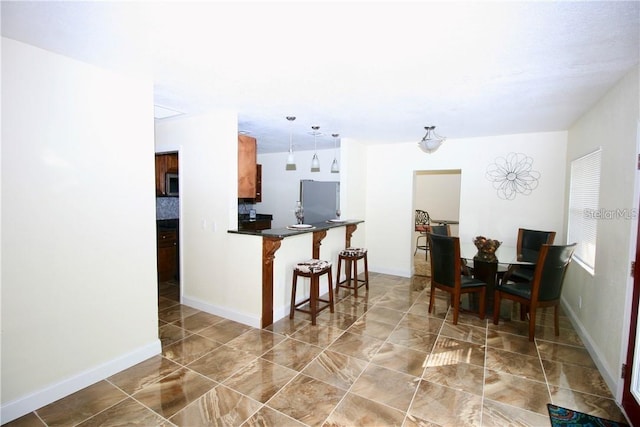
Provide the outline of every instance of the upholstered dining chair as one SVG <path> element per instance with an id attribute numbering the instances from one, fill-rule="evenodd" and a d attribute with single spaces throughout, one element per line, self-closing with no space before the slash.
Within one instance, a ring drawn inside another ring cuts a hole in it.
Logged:
<path id="1" fill-rule="evenodd" d="M 444 224 L 442 225 L 431 225 L 430 228 L 430 232 L 434 234 L 449 236 L 451 235 L 450 228 L 449 224 Z"/>
<path id="2" fill-rule="evenodd" d="M 544 244 L 552 245 L 555 238 L 556 232 L 552 231 L 543 231 L 519 228 L 516 247 L 518 259 L 522 261 L 527 261 L 532 263 L 532 265 L 512 265 L 504 275 L 503 280 L 507 281 L 510 280 L 516 282 L 532 282 L 535 266 L 533 265 L 537 260 L 541 246 Z"/>
<path id="3" fill-rule="evenodd" d="M 529 341 L 534 341 L 537 309 L 543 307 L 554 307 L 554 334 L 559 337 L 559 314 L 558 309 L 565 275 L 576 246 L 576 243 L 566 245 L 553 245 L 543 244 L 539 252 L 536 262 L 532 282 L 512 282 L 502 283 L 495 288 L 494 298 L 493 321 L 497 326 L 501 301 L 506 298 L 520 304 L 521 314 L 526 310 L 529 315 Z"/>
<path id="4" fill-rule="evenodd" d="M 461 275 L 461 268 L 460 242 L 458 237 L 440 235 L 429 233 L 428 237 L 431 256 L 431 288 L 430 301 L 428 310 L 431 314 L 434 305 L 436 289 L 444 291 L 450 294 L 451 305 L 453 306 L 453 324 L 456 325 L 458 320 L 460 308 L 460 301 L 462 294 L 469 293 L 479 293 L 479 313 L 480 319 L 484 319 L 485 313 L 486 283 L 472 277 Z"/>
<path id="5" fill-rule="evenodd" d="M 416 246 L 414 252 L 414 257 L 417 252 L 419 248 L 420 249 L 425 251 L 425 258 L 428 251 L 428 243 L 427 234 L 430 229 L 430 217 L 428 212 L 423 210 L 415 210 L 414 225 L 414 230 L 420 233 L 416 239 Z M 424 239 L 424 244 L 420 245 L 420 238 Z"/>

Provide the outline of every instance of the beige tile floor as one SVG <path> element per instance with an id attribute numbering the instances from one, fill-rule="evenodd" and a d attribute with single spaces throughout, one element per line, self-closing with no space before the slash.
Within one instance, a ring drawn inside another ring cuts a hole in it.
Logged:
<path id="1" fill-rule="evenodd" d="M 247 426 L 550 426 L 545 404 L 552 403 L 614 420 L 625 420 L 595 366 L 567 318 L 561 318 L 561 336 L 554 337 L 551 311 L 540 311 L 536 343 L 528 342 L 526 324 L 517 320 L 503 321 L 497 326 L 470 313 L 462 314 L 457 326 L 452 325 L 445 294 L 439 294 L 434 312 L 428 315 L 428 277 L 416 276 L 410 279 L 371 273 L 368 293 L 362 287 L 357 300 L 341 289 L 333 315 L 327 309 L 320 315 L 316 326 L 312 326 L 305 313 L 296 313 L 295 320 L 283 319 L 263 331 L 179 304 L 176 285 L 164 284 L 159 289 L 159 332 L 164 353 L 9 423 L 13 426 L 103 426 L 124 425 L 201 426 L 206 425 Z"/>

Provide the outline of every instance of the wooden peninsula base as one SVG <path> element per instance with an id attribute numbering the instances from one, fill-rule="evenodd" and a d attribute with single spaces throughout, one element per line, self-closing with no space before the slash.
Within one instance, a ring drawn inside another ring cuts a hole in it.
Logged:
<path id="1" fill-rule="evenodd" d="M 344 226 L 345 228 L 345 248 L 351 247 L 351 239 L 353 234 L 357 228 L 357 224 L 363 221 L 346 221 L 345 223 L 315 224 L 313 230 L 306 230 L 292 231 L 287 229 L 269 230 L 264 230 L 261 235 L 263 240 L 262 251 L 262 304 L 261 327 L 264 328 L 273 324 L 273 309 L 274 297 L 273 293 L 274 285 L 274 264 L 275 254 L 280 247 L 282 239 L 294 235 L 312 232 L 313 236 L 311 252 L 313 258 L 318 259 L 320 256 L 320 248 L 322 240 L 327 236 L 327 229 Z"/>

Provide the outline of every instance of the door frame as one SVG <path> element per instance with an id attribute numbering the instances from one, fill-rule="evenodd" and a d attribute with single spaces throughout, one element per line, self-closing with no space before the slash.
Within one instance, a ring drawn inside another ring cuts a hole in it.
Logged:
<path id="1" fill-rule="evenodd" d="M 640 302 L 640 248 L 638 244 L 640 241 L 640 224 L 639 222 L 636 237 L 636 249 L 633 287 L 631 304 L 631 308 L 628 343 L 626 361 L 626 368 L 624 374 L 623 383 L 622 405 L 625 412 L 630 421 L 640 424 L 640 404 L 633 395 L 631 388 L 634 384 L 634 377 L 640 377 L 637 371 L 640 367 L 640 359 L 634 363 L 638 328 L 638 305 Z M 640 388 L 640 384 L 636 387 Z"/>
<path id="2" fill-rule="evenodd" d="M 640 345 L 637 334 L 640 330 L 638 327 L 639 320 L 638 315 L 640 300 L 640 221 L 637 222 L 635 253 L 635 265 L 633 269 L 633 281 L 631 293 L 631 303 L 629 319 L 628 344 L 626 352 L 625 367 L 623 373 L 621 406 L 629 421 L 633 424 L 640 425 L 640 352 L 636 355 L 636 347 Z M 640 188 L 640 122 L 638 122 L 637 129 L 636 160 L 637 158 L 635 187 L 637 195 L 637 189 Z M 638 209 L 635 213 L 636 216 L 640 214 L 640 197 L 636 201 Z M 637 390 L 637 400 L 633 393 L 632 389 L 634 382 Z"/>

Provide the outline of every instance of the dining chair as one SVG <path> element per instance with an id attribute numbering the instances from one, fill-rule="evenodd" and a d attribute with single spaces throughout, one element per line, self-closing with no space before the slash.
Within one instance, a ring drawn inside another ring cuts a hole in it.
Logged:
<path id="1" fill-rule="evenodd" d="M 451 303 L 449 304 L 453 306 L 453 324 L 456 325 L 458 320 L 460 308 L 460 301 L 462 294 L 473 293 L 479 293 L 479 313 L 480 319 L 484 319 L 485 311 L 486 283 L 473 277 L 461 275 L 461 268 L 460 242 L 458 237 L 440 235 L 429 232 L 428 237 L 431 256 L 431 287 L 430 300 L 428 312 L 431 313 L 434 305 L 436 289 L 444 291 L 450 294 Z"/>
<path id="2" fill-rule="evenodd" d="M 428 252 L 428 243 L 427 234 L 430 229 L 430 217 L 428 212 L 423 210 L 415 210 L 414 225 L 414 230 L 420 233 L 416 239 L 416 246 L 414 252 L 414 257 L 418 249 L 425 250 L 425 259 Z M 421 238 L 425 239 L 425 243 L 422 245 L 420 245 L 420 240 Z"/>
<path id="3" fill-rule="evenodd" d="M 430 232 L 434 234 L 449 236 L 451 235 L 450 228 L 449 224 L 443 224 L 441 225 L 431 225 L 430 228 Z"/>
<path id="4" fill-rule="evenodd" d="M 547 307 L 554 307 L 554 334 L 559 337 L 559 304 L 565 275 L 576 246 L 576 243 L 566 245 L 555 245 L 543 244 L 539 252 L 534 271 L 533 278 L 530 282 L 504 282 L 496 286 L 494 297 L 493 322 L 497 326 L 499 316 L 500 306 L 502 299 L 508 299 L 520 304 L 521 316 L 528 310 L 529 318 L 529 341 L 534 341 L 536 321 L 536 312 L 538 308 Z"/>
<path id="5" fill-rule="evenodd" d="M 531 262 L 533 265 L 511 265 L 504 275 L 503 280 L 507 281 L 522 282 L 530 282 L 533 278 L 535 266 L 534 265 L 538 257 L 541 246 L 544 244 L 552 245 L 555 238 L 556 232 L 552 231 L 543 231 L 519 228 L 516 247 L 518 260 L 523 261 Z"/>

